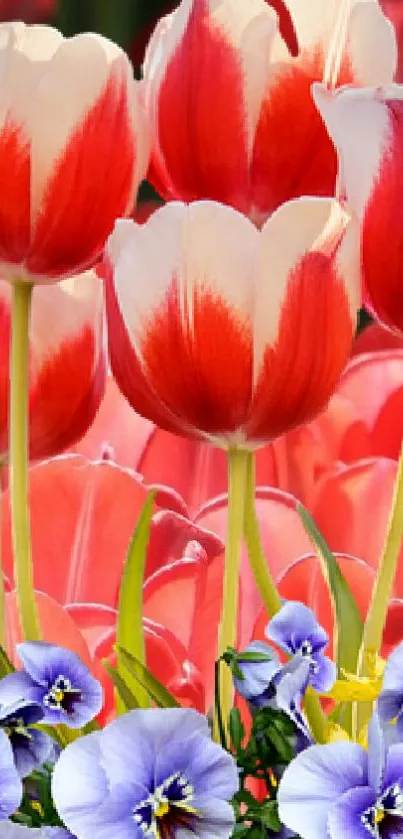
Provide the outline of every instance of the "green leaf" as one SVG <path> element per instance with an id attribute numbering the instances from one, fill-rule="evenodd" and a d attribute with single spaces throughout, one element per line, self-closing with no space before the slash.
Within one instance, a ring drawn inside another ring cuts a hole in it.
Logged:
<path id="1" fill-rule="evenodd" d="M 14 672 L 15 669 L 10 660 L 4 648 L 0 645 L 0 679 L 12 672 Z"/>
<path id="2" fill-rule="evenodd" d="M 260 816 L 261 820 L 265 825 L 269 829 L 275 832 L 279 832 L 281 829 L 281 823 L 279 819 L 278 812 L 278 806 L 277 801 L 273 800 L 269 800 L 262 803 L 260 810 Z"/>
<path id="3" fill-rule="evenodd" d="M 161 708 L 170 708 L 181 707 L 175 698 L 150 672 L 142 663 L 121 646 L 117 646 L 117 651 L 121 662 L 126 670 L 133 678 L 133 680 L 138 682 L 149 697 L 153 701 Z M 124 677 L 126 684 L 128 678 Z"/>
<path id="4" fill-rule="evenodd" d="M 301 504 L 297 504 L 297 510 L 305 529 L 315 548 L 321 566 L 322 572 L 330 593 L 333 608 L 335 629 L 334 646 L 338 667 L 352 673 L 356 672 L 357 662 L 362 639 L 363 625 L 355 599 L 340 569 L 336 560 L 309 513 Z"/>
<path id="5" fill-rule="evenodd" d="M 115 668 L 112 667 L 107 659 L 103 659 L 102 663 L 107 671 L 125 708 L 125 711 L 133 710 L 139 707 L 137 699 L 133 694 L 122 677 Z"/>
<path id="6" fill-rule="evenodd" d="M 245 652 L 237 654 L 236 658 L 238 662 L 255 662 L 257 663 L 262 662 L 269 661 L 273 660 L 273 655 L 256 652 Z"/>
<path id="7" fill-rule="evenodd" d="M 245 729 L 241 719 L 240 713 L 238 708 L 232 708 L 230 712 L 229 719 L 229 731 L 232 742 L 237 752 L 242 748 L 242 742 L 244 738 L 245 734 Z"/>
<path id="8" fill-rule="evenodd" d="M 145 663 L 145 653 L 143 623 L 143 588 L 144 572 L 148 546 L 155 493 L 149 494 L 142 510 L 129 546 L 128 552 L 123 570 L 119 596 L 117 628 L 116 640 L 118 649 L 122 648 L 140 663 Z M 130 673 L 125 680 L 131 692 L 136 699 L 140 707 L 149 707 L 149 697 L 139 681 Z M 117 664 L 117 671 L 121 676 L 121 659 L 118 651 Z M 119 700 L 118 705 L 119 713 L 123 711 L 122 704 Z"/>

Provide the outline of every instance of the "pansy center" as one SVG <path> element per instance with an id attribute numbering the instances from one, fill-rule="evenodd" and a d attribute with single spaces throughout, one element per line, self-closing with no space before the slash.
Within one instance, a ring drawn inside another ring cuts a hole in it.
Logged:
<path id="1" fill-rule="evenodd" d="M 394 784 L 386 790 L 380 798 L 370 807 L 361 814 L 361 821 L 372 837 L 379 839 L 391 835 L 403 835 L 403 792 L 399 784 Z"/>
<path id="2" fill-rule="evenodd" d="M 296 651 L 305 658 L 309 660 L 310 668 L 311 673 L 316 673 L 318 670 L 318 665 L 316 661 L 313 657 L 313 645 L 309 639 L 304 639 L 300 644 Z"/>
<path id="3" fill-rule="evenodd" d="M 144 835 L 158 839 L 174 839 L 177 828 L 191 831 L 198 817 L 198 813 L 192 806 L 194 790 L 192 786 L 179 771 L 172 775 L 148 797 L 135 806 L 133 813 L 134 820 L 141 829 Z"/>
<path id="4" fill-rule="evenodd" d="M 69 678 L 61 674 L 59 674 L 45 695 L 43 699 L 44 704 L 52 710 L 57 710 L 69 714 L 73 713 L 75 703 L 81 699 L 81 691 L 73 687 Z"/>

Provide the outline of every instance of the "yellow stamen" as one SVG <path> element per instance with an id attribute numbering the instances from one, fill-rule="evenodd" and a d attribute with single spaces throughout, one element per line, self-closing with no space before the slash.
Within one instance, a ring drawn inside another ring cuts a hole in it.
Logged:
<path id="1" fill-rule="evenodd" d="M 376 807 L 375 818 L 374 820 L 376 825 L 380 823 L 384 820 L 385 816 L 385 812 L 383 808 L 379 807 L 377 809 Z"/>
<path id="2" fill-rule="evenodd" d="M 54 691 L 53 696 L 56 702 L 57 702 L 60 704 L 61 704 L 64 698 L 64 692 L 60 690 L 56 691 Z"/>
<path id="3" fill-rule="evenodd" d="M 44 814 L 44 810 L 42 806 L 39 801 L 38 801 L 35 800 L 31 802 L 31 806 L 33 810 L 37 811 L 42 818 L 43 818 Z"/>
<path id="4" fill-rule="evenodd" d="M 155 812 L 155 818 L 161 818 L 168 814 L 169 810 L 169 802 L 167 801 L 163 801 L 165 802 L 160 802 L 158 808 Z"/>

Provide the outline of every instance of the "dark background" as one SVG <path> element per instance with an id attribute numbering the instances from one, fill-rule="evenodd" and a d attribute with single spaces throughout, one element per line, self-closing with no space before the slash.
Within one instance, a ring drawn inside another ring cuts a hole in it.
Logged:
<path id="1" fill-rule="evenodd" d="M 107 36 L 122 46 L 131 55 L 136 71 L 140 68 L 143 58 L 145 46 L 156 22 L 161 15 L 171 10 L 178 5 L 179 0 L 0 0 L 0 20 L 20 19 L 29 22 L 41 22 L 53 24 L 66 35 L 72 35 L 84 31 L 94 31 Z"/>

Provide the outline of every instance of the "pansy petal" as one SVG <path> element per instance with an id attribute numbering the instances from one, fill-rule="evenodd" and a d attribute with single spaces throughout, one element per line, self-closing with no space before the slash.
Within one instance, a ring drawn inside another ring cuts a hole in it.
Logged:
<path id="1" fill-rule="evenodd" d="M 0 821 L 4 821 L 15 812 L 20 804 L 22 797 L 22 785 L 14 763 L 14 759 L 12 749 L 7 735 L 2 731 L 0 731 L 0 786 L 1 790 L 0 803 Z"/>
<path id="2" fill-rule="evenodd" d="M 290 601 L 283 604 L 281 609 L 270 621 L 265 632 L 267 638 L 284 650 L 291 653 L 298 652 L 302 642 L 309 641 L 313 650 L 319 650 L 326 646 L 329 640 L 326 632 L 318 623 L 312 610 L 303 603 L 296 601 Z"/>
<path id="3" fill-rule="evenodd" d="M 361 816 L 367 809 L 375 804 L 376 795 L 372 787 L 363 786 L 351 789 L 344 793 L 331 807 L 329 811 L 327 834 L 331 839 L 344 839 L 353 835 L 355 839 L 368 839 L 369 834 L 368 829 L 361 821 Z"/>
<path id="4" fill-rule="evenodd" d="M 352 787 L 365 785 L 367 781 L 367 757 L 365 752 L 359 745 L 344 741 L 323 745 L 314 745 L 298 755 L 286 769 L 280 782 L 278 794 L 280 820 L 288 827 L 298 833 L 304 824 L 304 839 L 323 839 L 327 834 L 329 808 L 346 792 Z"/>
<path id="5" fill-rule="evenodd" d="M 310 681 L 313 688 L 319 692 L 326 692 L 330 690 L 336 679 L 337 671 L 336 664 L 331 659 L 320 654 L 315 656 L 314 657 L 314 668 L 310 676 Z"/>
<path id="6" fill-rule="evenodd" d="M 184 741 L 179 736 L 164 744 L 157 753 L 155 767 L 155 781 L 158 786 L 175 771 L 180 771 L 198 794 L 207 796 L 213 790 L 216 797 L 229 800 L 239 788 L 239 777 L 236 765 L 232 757 L 211 740 L 196 734 Z"/>

